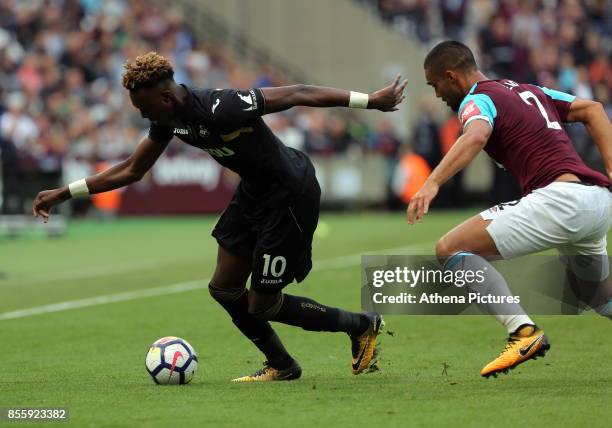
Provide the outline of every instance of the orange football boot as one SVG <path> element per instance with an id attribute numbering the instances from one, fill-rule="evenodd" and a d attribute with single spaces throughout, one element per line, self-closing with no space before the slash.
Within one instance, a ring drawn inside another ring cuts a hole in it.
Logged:
<path id="1" fill-rule="evenodd" d="M 499 356 L 484 367 L 481 371 L 481 376 L 488 378 L 490 376 L 496 377 L 501 372 L 505 373 L 519 365 L 531 359 L 535 359 L 538 357 L 544 357 L 546 353 L 551 347 L 544 332 L 534 325 L 523 325 L 509 337 L 506 346 Z"/>
<path id="2" fill-rule="evenodd" d="M 355 376 L 359 374 L 369 367 L 375 354 L 377 337 L 382 330 L 385 324 L 381 316 L 375 312 L 369 312 L 365 314 L 368 318 L 370 322 L 370 325 L 365 332 L 358 336 L 350 336 L 352 348 L 352 372 Z"/>
<path id="3" fill-rule="evenodd" d="M 233 379 L 232 382 L 260 382 L 290 380 L 294 380 L 300 378 L 302 372 L 300 367 L 296 360 L 288 369 L 278 369 L 271 367 L 267 361 L 266 361 L 263 368 L 258 370 L 253 374 Z"/>

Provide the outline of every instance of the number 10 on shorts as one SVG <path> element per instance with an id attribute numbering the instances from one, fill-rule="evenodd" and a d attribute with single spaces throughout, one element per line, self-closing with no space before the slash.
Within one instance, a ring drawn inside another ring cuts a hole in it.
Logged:
<path id="1" fill-rule="evenodd" d="M 277 256 L 273 258 L 268 254 L 264 254 L 263 257 L 264 261 L 263 272 L 262 271 L 263 276 L 267 276 L 270 272 L 273 277 L 280 277 L 284 272 L 286 268 L 286 258 L 282 256 Z"/>

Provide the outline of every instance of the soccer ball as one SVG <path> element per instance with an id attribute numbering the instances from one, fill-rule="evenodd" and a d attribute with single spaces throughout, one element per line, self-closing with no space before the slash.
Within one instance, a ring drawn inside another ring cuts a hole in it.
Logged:
<path id="1" fill-rule="evenodd" d="M 157 384 L 185 384 L 191 381 L 197 369 L 198 363 L 198 359 L 194 349 L 188 342 L 181 338 L 172 336 L 168 336 L 159 339 L 152 344 L 146 356 L 145 363 L 146 370 Z"/>

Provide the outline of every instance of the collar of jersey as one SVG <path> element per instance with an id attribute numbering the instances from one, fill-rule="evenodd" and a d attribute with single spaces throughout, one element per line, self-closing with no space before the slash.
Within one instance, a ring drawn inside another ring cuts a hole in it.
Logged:
<path id="1" fill-rule="evenodd" d="M 475 90 L 478 84 L 481 83 L 495 81 L 497 81 L 497 79 L 485 79 L 487 80 L 483 80 L 475 82 L 471 88 L 470 89 L 468 93 L 468 95 L 472 94 Z"/>
<path id="2" fill-rule="evenodd" d="M 461 108 L 461 106 L 467 97 L 468 96 L 472 94 L 475 90 L 479 82 L 480 83 L 484 81 L 478 81 L 477 83 L 476 81 L 470 89 L 468 93 L 463 99 L 460 105 Z"/>

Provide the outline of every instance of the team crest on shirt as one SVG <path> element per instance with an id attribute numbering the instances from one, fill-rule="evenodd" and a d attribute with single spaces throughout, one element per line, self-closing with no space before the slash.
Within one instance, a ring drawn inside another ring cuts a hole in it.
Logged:
<path id="1" fill-rule="evenodd" d="M 199 125 L 199 129 L 198 134 L 201 138 L 205 138 L 209 136 L 210 135 L 210 131 L 206 129 L 203 125 Z"/>
<path id="2" fill-rule="evenodd" d="M 481 115 L 481 111 L 480 110 L 474 101 L 473 100 L 468 102 L 461 113 L 461 117 L 460 117 L 462 124 L 466 123 L 469 118 L 476 116 Z"/>

